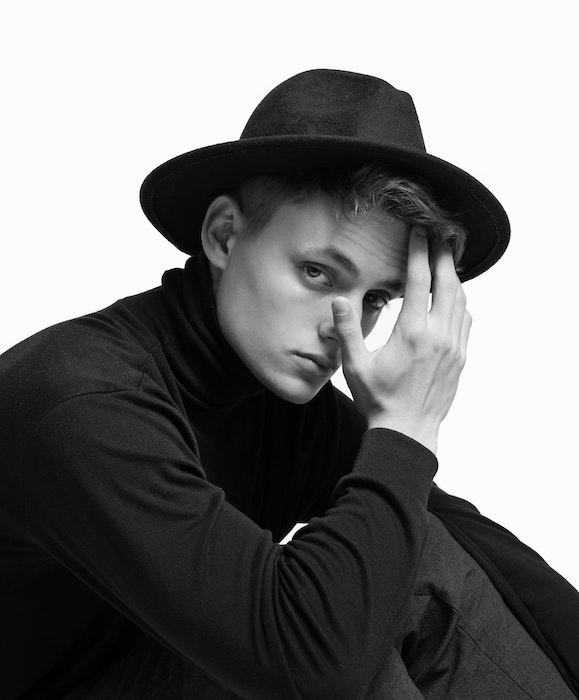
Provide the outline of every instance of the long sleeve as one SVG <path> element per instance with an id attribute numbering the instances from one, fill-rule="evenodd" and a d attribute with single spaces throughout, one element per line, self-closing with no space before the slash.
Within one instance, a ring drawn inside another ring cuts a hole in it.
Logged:
<path id="1" fill-rule="evenodd" d="M 203 673 L 243 698 L 290 698 L 362 699 L 394 641 L 397 623 L 413 584 L 426 530 L 426 503 L 437 464 L 433 454 L 404 435 L 378 428 L 365 433 L 352 473 L 341 478 L 334 491 L 327 512 L 315 518 L 286 547 L 273 543 L 270 534 L 228 503 L 222 490 L 207 480 L 189 428 L 177 408 L 157 390 L 142 385 L 138 389 L 88 393 L 61 402 L 40 421 L 29 440 L 23 461 L 24 501 L 27 532 L 37 545 L 145 631 Z"/>

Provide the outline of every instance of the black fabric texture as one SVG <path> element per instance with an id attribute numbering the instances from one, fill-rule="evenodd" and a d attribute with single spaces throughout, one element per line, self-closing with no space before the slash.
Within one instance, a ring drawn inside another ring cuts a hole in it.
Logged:
<path id="1" fill-rule="evenodd" d="M 104 310 L 42 331 L 6 352 L 0 360 L 0 391 L 2 475 L 0 494 L 2 591 L 0 688 L 3 700 L 90 697 L 103 678 L 111 677 L 141 649 L 157 643 L 171 654 L 137 675 L 143 694 L 175 670 L 170 658 L 180 661 L 178 673 L 194 671 L 203 687 L 217 687 L 242 698 L 363 698 L 395 637 L 398 623 L 412 590 L 426 530 L 426 503 L 438 461 L 428 449 L 399 433 L 381 429 L 367 430 L 349 400 L 329 385 L 303 407 L 287 403 L 264 389 L 230 349 L 218 327 L 207 260 L 201 256 L 189 260 L 185 269 L 165 272 L 162 287 L 121 301 Z M 311 520 L 285 547 L 277 544 L 296 522 Z"/>
<path id="2" fill-rule="evenodd" d="M 430 451 L 398 432 L 366 429 L 352 402 L 328 384 L 311 403 L 296 407 L 265 391 L 228 346 L 218 327 L 207 261 L 201 254 L 180 270 L 165 272 L 162 287 L 120 301 L 104 310 L 42 331 L 0 356 L 0 539 L 1 599 L 0 695 L 4 700 L 156 697 L 187 698 L 363 698 L 388 657 L 412 592 L 426 529 L 426 504 L 486 572 L 512 610 L 577 693 L 579 594 L 535 553 L 468 503 L 434 488 L 427 499 L 438 463 Z M 287 546 L 277 544 L 298 521 L 310 521 Z M 131 684 L 125 676 L 134 667 Z"/>
<path id="3" fill-rule="evenodd" d="M 429 508 L 445 525 L 451 534 L 478 563 L 496 587 L 511 610 L 555 665 L 571 689 L 579 698 L 579 594 L 575 588 L 548 565 L 543 558 L 503 527 L 481 515 L 474 505 L 463 499 L 451 496 L 434 484 L 429 501 Z"/>

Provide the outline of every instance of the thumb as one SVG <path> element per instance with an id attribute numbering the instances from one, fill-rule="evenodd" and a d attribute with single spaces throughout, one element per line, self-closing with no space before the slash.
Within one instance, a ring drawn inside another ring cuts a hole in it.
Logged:
<path id="1" fill-rule="evenodd" d="M 337 297 L 332 300 L 332 307 L 334 323 L 342 353 L 343 364 L 345 369 L 348 367 L 352 369 L 361 364 L 363 357 L 367 352 L 362 333 L 360 321 L 355 309 L 353 309 L 346 297 Z"/>

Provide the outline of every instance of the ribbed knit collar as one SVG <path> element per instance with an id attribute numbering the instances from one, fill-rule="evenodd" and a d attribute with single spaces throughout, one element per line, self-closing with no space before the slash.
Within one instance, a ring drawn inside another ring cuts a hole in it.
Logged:
<path id="1" fill-rule="evenodd" d="M 177 339 L 165 349 L 184 399 L 204 408 L 223 408 L 265 391 L 263 386 L 240 359 L 224 337 L 220 329 L 217 315 L 216 302 L 208 259 L 202 251 L 188 260 L 183 270 L 175 269 L 165 272 L 162 279 L 162 287 L 177 333 Z"/>

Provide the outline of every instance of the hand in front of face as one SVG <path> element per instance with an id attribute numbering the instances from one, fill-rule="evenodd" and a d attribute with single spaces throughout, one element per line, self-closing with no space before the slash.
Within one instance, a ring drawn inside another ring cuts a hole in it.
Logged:
<path id="1" fill-rule="evenodd" d="M 396 430 L 411 437 L 436 453 L 439 426 L 449 410 L 457 390 L 459 377 L 466 361 L 466 350 L 472 319 L 466 308 L 466 298 L 456 273 L 450 247 L 446 244 L 434 243 L 432 274 L 429 262 L 428 239 L 420 227 L 413 227 L 410 234 L 407 277 L 402 308 L 388 342 L 376 351 L 369 352 L 364 343 L 359 316 L 343 296 L 332 301 L 335 326 L 342 351 L 344 375 L 358 409 L 366 417 L 369 428 L 380 427 Z M 432 307 L 428 310 L 431 284 L 432 288 Z M 339 313 L 347 307 L 347 313 Z"/>

